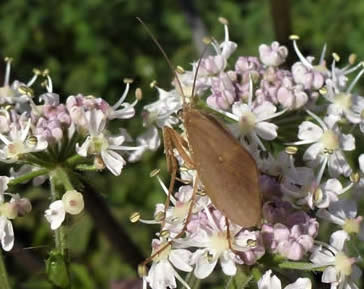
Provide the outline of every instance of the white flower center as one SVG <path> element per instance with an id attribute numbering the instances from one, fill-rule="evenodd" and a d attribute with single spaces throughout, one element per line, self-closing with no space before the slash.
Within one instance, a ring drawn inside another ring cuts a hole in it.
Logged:
<path id="1" fill-rule="evenodd" d="M 324 146 L 324 150 L 325 150 L 329 153 L 331 153 L 338 149 L 339 149 L 339 138 L 333 131 L 329 130 L 326 130 L 321 137 L 320 141 Z"/>
<path id="2" fill-rule="evenodd" d="M 99 134 L 101 135 L 94 136 L 92 137 L 91 144 L 89 148 L 89 153 L 92 154 L 98 154 L 102 151 L 106 149 L 107 149 L 108 145 L 109 145 L 106 139 L 103 134 Z"/>
<path id="3" fill-rule="evenodd" d="M 352 272 L 352 268 L 353 260 L 354 259 L 350 258 L 343 253 L 342 252 L 338 252 L 335 257 L 335 267 L 337 271 L 346 276 L 350 276 Z"/>
<path id="4" fill-rule="evenodd" d="M 239 122 L 240 128 L 240 130 L 243 135 L 247 135 L 248 134 L 255 128 L 256 122 L 256 117 L 254 113 L 250 112 L 245 112 L 240 118 Z"/>
<path id="5" fill-rule="evenodd" d="M 361 219 L 354 219 L 350 218 L 352 219 L 346 219 L 344 225 L 342 227 L 344 230 L 345 231 L 350 234 L 353 233 L 358 234 L 360 230 L 360 227 Z"/>
<path id="6" fill-rule="evenodd" d="M 187 203 L 177 203 L 175 207 L 173 209 L 173 215 L 174 217 L 179 219 L 179 220 L 183 219 L 187 216 L 190 205 L 190 202 L 185 202 Z"/>
<path id="7" fill-rule="evenodd" d="M 209 242 L 210 240 L 209 248 L 214 249 L 217 254 L 218 255 L 222 254 L 225 250 L 229 249 L 229 243 L 226 234 L 223 232 L 217 232 L 217 233 L 211 236 Z"/>
<path id="8" fill-rule="evenodd" d="M 8 157 L 10 158 L 14 158 L 21 154 L 25 152 L 25 146 L 22 141 L 17 141 L 8 145 Z"/>
<path id="9" fill-rule="evenodd" d="M 338 105 L 344 109 L 350 109 L 352 105 L 352 99 L 351 94 L 347 93 L 341 93 L 337 95 L 336 96 L 334 102 Z"/>

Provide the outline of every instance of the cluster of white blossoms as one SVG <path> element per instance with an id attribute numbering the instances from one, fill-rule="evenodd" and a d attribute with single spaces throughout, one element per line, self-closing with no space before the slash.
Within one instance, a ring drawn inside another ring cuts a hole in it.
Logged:
<path id="1" fill-rule="evenodd" d="M 127 161 L 137 161 L 146 150 L 157 150 L 159 143 L 158 131 L 154 127 L 148 130 L 136 139 L 136 145 L 126 130 L 119 125 L 119 130 L 114 134 L 109 130 L 110 126 L 115 126 L 117 121 L 134 118 L 135 114 L 134 108 L 142 96 L 141 90 L 136 88 L 135 99 L 132 103 L 126 102 L 131 80 L 124 80 L 126 87 L 120 99 L 113 106 L 101 98 L 79 94 L 63 97 L 53 91 L 53 84 L 48 71 L 34 70 L 34 76 L 27 82 L 14 81 L 10 83 L 11 58 L 6 58 L 6 67 L 4 84 L 0 88 L 0 160 L 9 170 L 8 176 L 0 176 L 0 236 L 2 248 L 7 251 L 12 249 L 14 241 L 14 236 L 12 224 L 10 220 L 23 215 L 31 210 L 30 200 L 13 193 L 16 189 L 15 185 L 32 180 L 34 185 L 43 184 L 48 178 L 51 185 L 50 196 L 52 202 L 45 212 L 45 216 L 53 231 L 59 228 L 64 220 L 67 213 L 73 215 L 78 214 L 84 209 L 84 202 L 82 194 L 73 187 L 70 174 L 82 171 L 100 171 L 107 169 L 114 175 L 120 175 Z M 43 92 L 37 95 L 32 87 L 42 77 Z"/>
<path id="2" fill-rule="evenodd" d="M 225 217 L 211 202 L 201 182 L 196 185 L 196 171 L 185 165 L 182 156 L 175 150 L 179 165 L 177 189 L 169 198 L 170 204 L 157 204 L 153 220 L 142 219 L 139 213 L 134 213 L 130 220 L 153 224 L 160 224 L 161 228 L 152 242 L 152 254 L 139 268 L 144 281 L 144 287 L 149 286 L 154 289 L 177 288 L 176 279 L 189 289 L 183 277 L 186 271 L 200 279 L 208 277 L 219 263 L 224 274 L 230 276 L 237 274 L 239 265 L 244 264 L 243 268 L 257 268 L 262 274 L 260 280 L 256 280 L 259 289 L 281 289 L 282 285 L 279 276 L 284 276 L 284 283 L 292 283 L 283 288 L 311 288 L 312 282 L 307 278 L 297 278 L 299 274 L 281 275 L 283 268 L 317 271 L 323 283 L 330 284 L 331 288 L 349 289 L 358 288 L 361 272 L 357 264 L 364 262 L 357 249 L 358 240 L 364 240 L 362 217 L 357 215 L 357 202 L 363 193 L 364 185 L 364 155 L 358 139 L 364 137 L 364 98 L 354 92 L 354 88 L 364 71 L 362 62 L 356 63 L 355 55 L 350 55 L 348 63 L 341 66 L 339 56 L 333 52 L 331 66 L 325 59 L 326 45 L 319 60 L 315 61 L 314 57 L 302 55 L 297 44 L 298 36 L 290 37 L 299 60 L 290 67 L 285 65 L 288 49 L 277 42 L 259 45 L 259 57 L 241 55 L 232 66 L 227 61 L 237 47 L 229 38 L 227 22 L 223 21 L 226 38 L 220 43 L 213 39 L 211 43 L 217 54 L 201 58 L 199 68 L 197 62 L 193 63 L 191 72 L 178 67 L 176 71 L 182 87 L 173 82 L 175 89 L 168 91 L 158 87 L 159 99 L 155 102 L 145 106 L 144 119 L 146 125 L 162 128 L 166 126 L 178 128 L 184 137 L 185 132 L 179 111 L 183 108 L 181 88 L 188 103 L 197 97 L 202 110 L 213 111 L 255 159 L 261 175 L 260 186 L 263 197 L 263 217 L 261 226 L 254 228 L 244 228 L 231 222 L 228 231 Z M 319 225 L 331 223 L 332 234 L 318 239 Z M 168 190 L 162 180 L 157 176 L 163 190 L 168 194 Z M 194 186 L 198 188 L 196 197 L 192 192 Z M 147 270 L 148 262 L 152 266 Z"/>

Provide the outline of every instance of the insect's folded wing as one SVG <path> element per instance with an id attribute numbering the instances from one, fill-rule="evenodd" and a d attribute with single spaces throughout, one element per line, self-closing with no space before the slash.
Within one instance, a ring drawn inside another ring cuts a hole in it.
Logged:
<path id="1" fill-rule="evenodd" d="M 251 156 L 240 144 L 217 120 L 210 116 L 191 108 L 185 116 L 185 126 L 187 130 L 189 143 L 192 150 L 192 154 L 195 165 L 201 180 L 205 187 L 214 205 L 235 223 L 245 227 L 250 227 L 259 224 L 261 219 L 261 196 L 258 183 L 258 173 L 255 161 Z"/>

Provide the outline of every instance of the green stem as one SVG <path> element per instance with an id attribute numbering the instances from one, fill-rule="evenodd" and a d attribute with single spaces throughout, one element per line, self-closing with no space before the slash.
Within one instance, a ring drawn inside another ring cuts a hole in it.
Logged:
<path id="1" fill-rule="evenodd" d="M 36 177 L 48 174 L 49 170 L 47 169 L 39 169 L 23 175 L 14 179 L 10 180 L 8 184 L 10 186 L 12 186 L 26 182 Z"/>
<path id="2" fill-rule="evenodd" d="M 65 241 L 65 237 L 64 230 L 63 226 L 60 226 L 59 228 L 54 231 L 55 237 L 55 243 L 56 249 L 63 255 L 61 256 L 65 256 L 65 248 L 66 246 Z M 59 194 L 56 188 L 56 177 L 52 174 L 50 177 L 50 178 L 51 198 L 53 202 L 59 199 Z"/>
<path id="3" fill-rule="evenodd" d="M 325 267 L 318 267 L 312 264 L 313 263 L 301 262 L 294 262 L 286 261 L 278 264 L 279 268 L 286 269 L 300 270 L 307 271 L 323 271 L 327 268 Z"/>
<path id="4" fill-rule="evenodd" d="M 73 190 L 74 190 L 74 188 L 65 169 L 61 167 L 57 167 L 55 170 L 55 175 L 57 178 L 63 185 L 66 191 Z"/>
<path id="5" fill-rule="evenodd" d="M 4 289 L 9 289 L 11 288 L 8 280 L 8 277 L 6 269 L 3 258 L 3 255 L 0 249 L 0 287 Z"/>
<path id="6" fill-rule="evenodd" d="M 78 164 L 83 163 L 88 161 L 88 160 L 81 156 L 77 154 L 70 157 L 65 161 L 66 165 L 72 167 Z"/>

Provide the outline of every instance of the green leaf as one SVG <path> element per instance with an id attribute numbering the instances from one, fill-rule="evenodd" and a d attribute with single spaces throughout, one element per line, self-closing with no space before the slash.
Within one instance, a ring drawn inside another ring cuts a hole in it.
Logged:
<path id="1" fill-rule="evenodd" d="M 49 281 L 55 285 L 62 288 L 66 288 L 68 287 L 70 283 L 66 265 L 64 258 L 60 252 L 56 250 L 54 250 L 50 252 L 50 256 L 46 262 L 46 270 L 48 277 Z"/>

